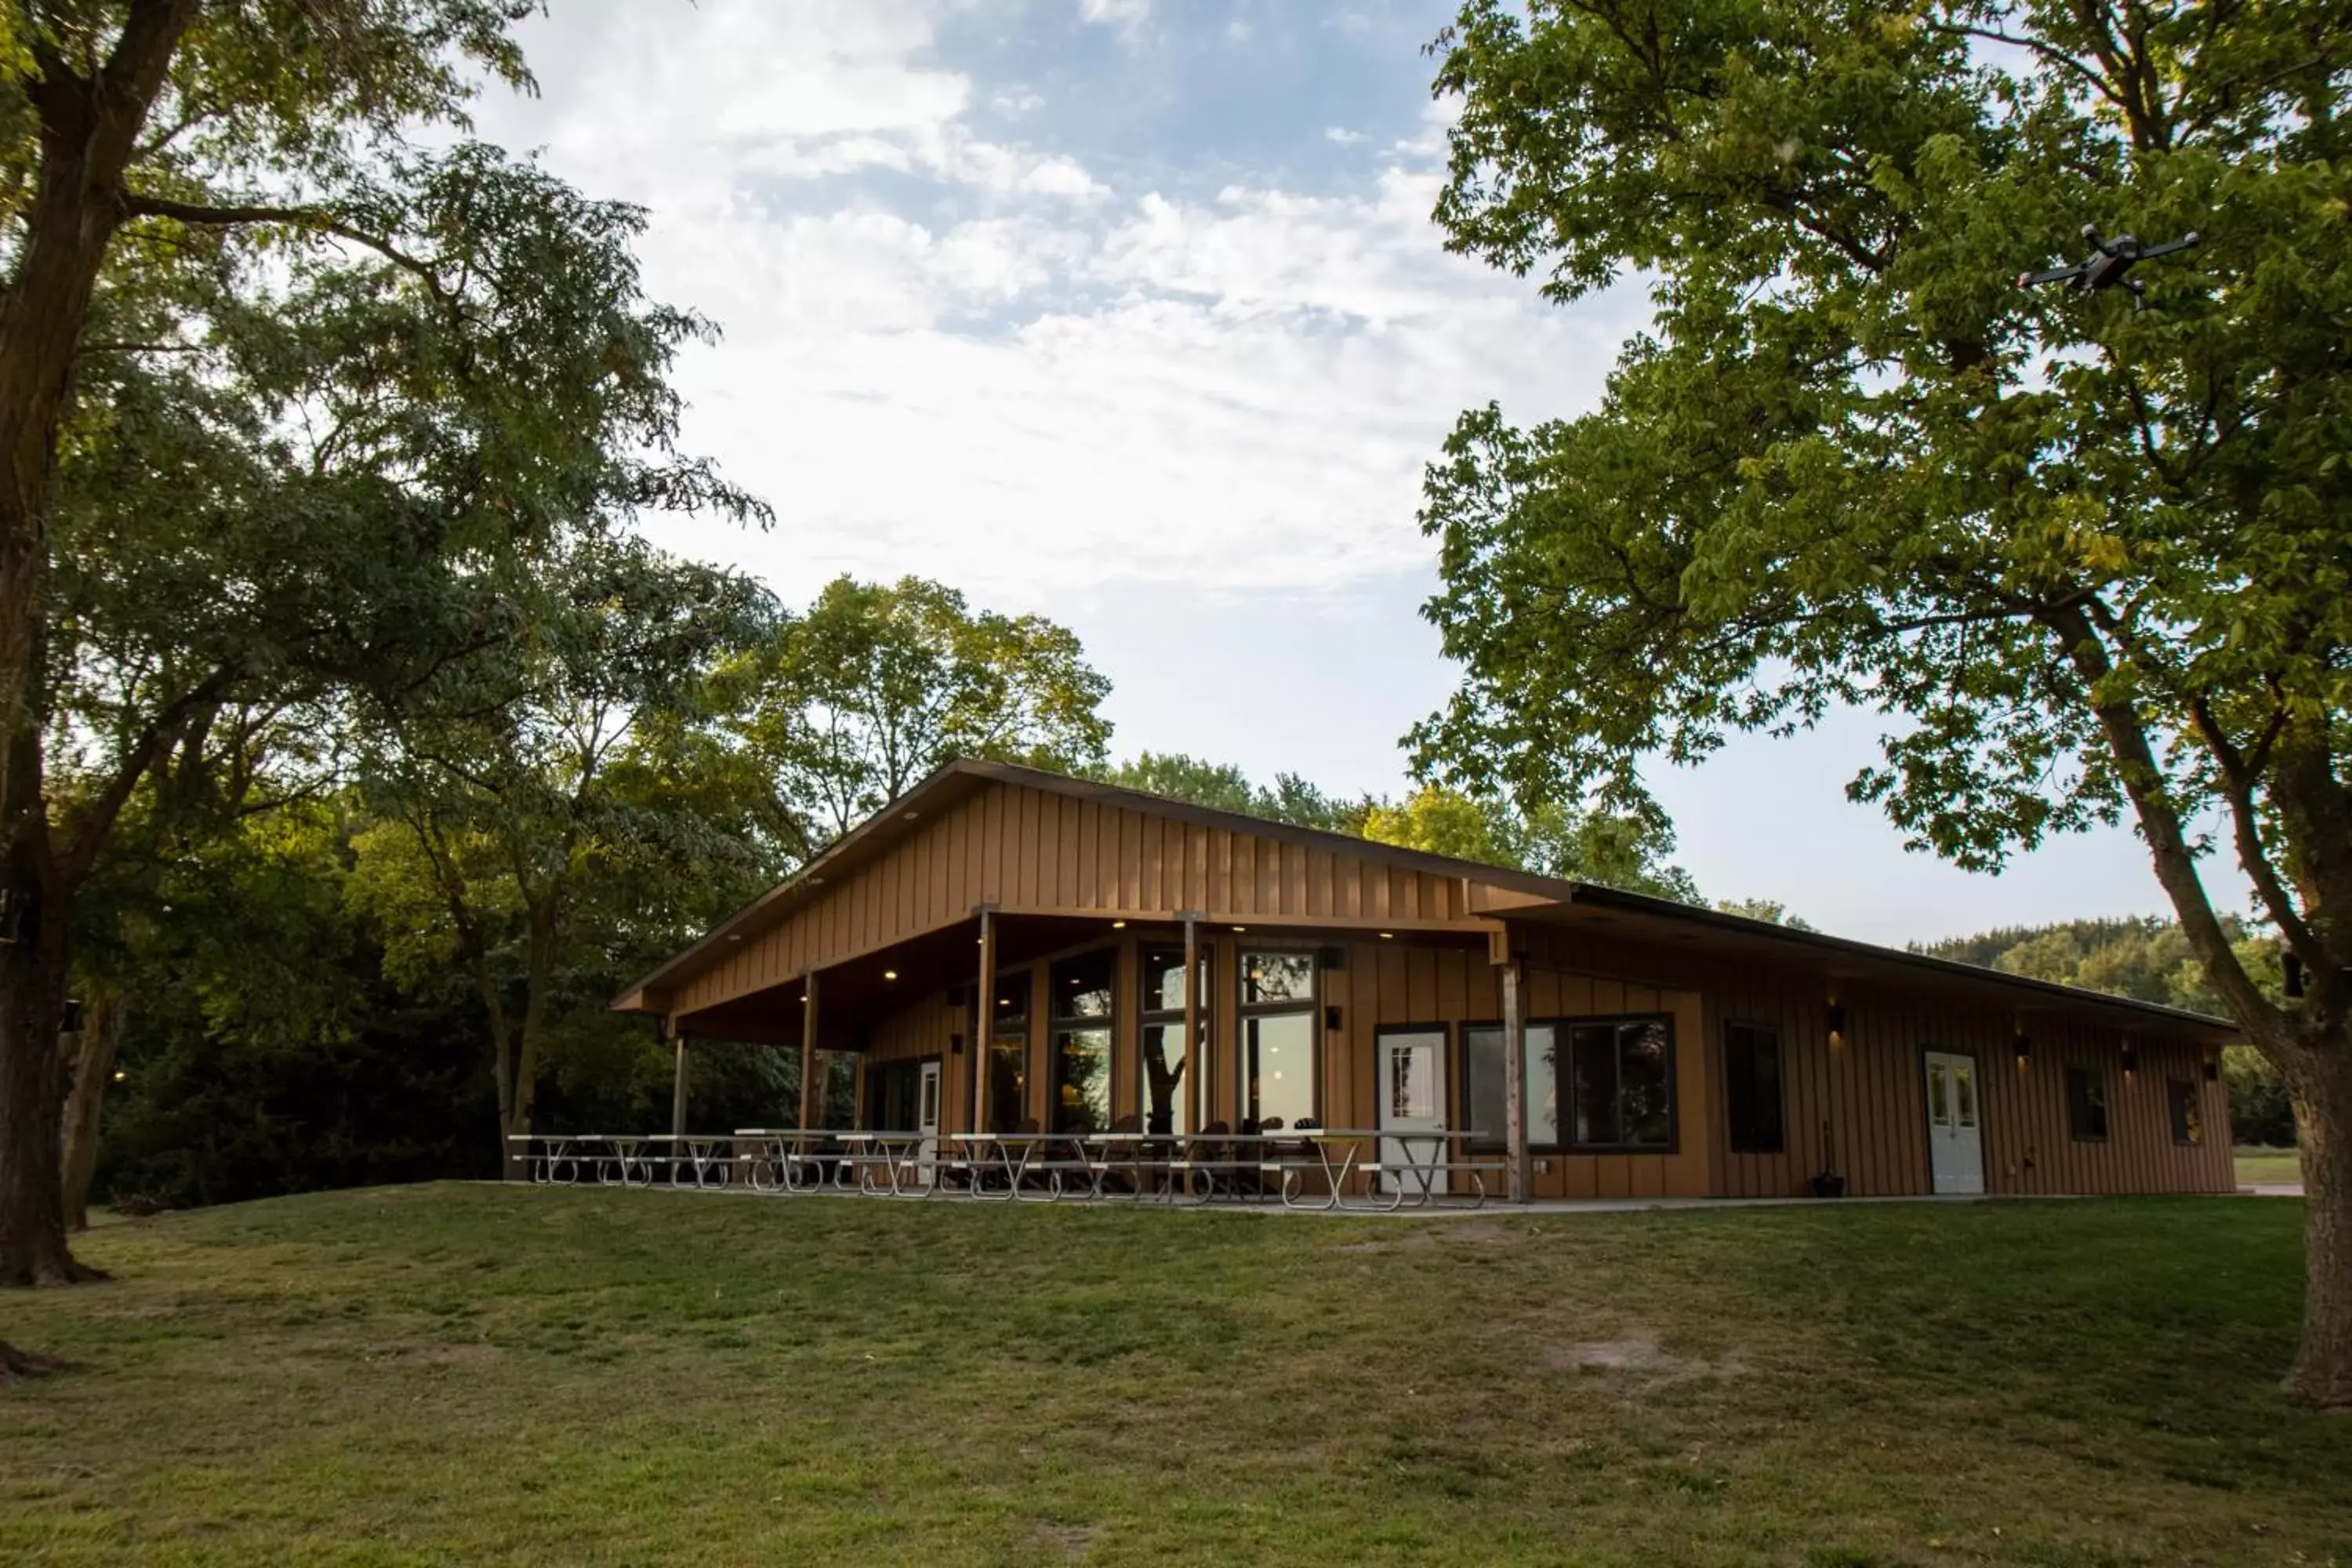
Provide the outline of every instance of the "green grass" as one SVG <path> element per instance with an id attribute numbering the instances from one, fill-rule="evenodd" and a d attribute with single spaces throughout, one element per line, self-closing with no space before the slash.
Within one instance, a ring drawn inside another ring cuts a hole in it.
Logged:
<path id="1" fill-rule="evenodd" d="M 2234 1151 L 2236 1179 L 2241 1185 L 2255 1184 L 2299 1184 L 2303 1179 L 2296 1150 L 2252 1147 L 2239 1147 Z"/>
<path id="2" fill-rule="evenodd" d="M 114 1283 L 0 1300 L 0 1336 L 69 1357 L 73 1370 L 0 1394 L 0 1562 L 47 1563 L 1431 1563 L 2123 1565 L 2352 1562 L 2352 1423 L 2293 1408 L 2276 1392 L 2299 1305 L 2298 1204 L 2205 1199 L 1886 1205 L 1400 1221 L 442 1186 L 303 1197 L 109 1226 L 85 1241 Z"/>

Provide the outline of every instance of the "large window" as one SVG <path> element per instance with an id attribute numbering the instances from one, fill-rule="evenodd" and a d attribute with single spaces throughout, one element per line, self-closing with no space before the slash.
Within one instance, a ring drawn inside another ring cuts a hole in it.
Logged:
<path id="1" fill-rule="evenodd" d="M 1508 1105 L 1505 1030 L 1498 1025 L 1472 1025 L 1463 1030 L 1463 1085 L 1465 1130 L 1473 1135 L 1469 1147 L 1477 1152 L 1499 1151 L 1507 1147 Z"/>
<path id="2" fill-rule="evenodd" d="M 1110 1121 L 1110 1050 L 1117 952 L 1104 948 L 1053 965 L 1051 975 L 1052 1027 L 1050 1083 L 1053 1111 L 1052 1131 L 1094 1133 L 1107 1131 Z"/>
<path id="3" fill-rule="evenodd" d="M 1244 1124 L 1262 1127 L 1277 1119 L 1286 1127 L 1316 1116 L 1318 1021 L 1315 1016 L 1315 959 L 1307 952 L 1246 952 L 1241 954 L 1241 1016 L 1240 1066 Z"/>
<path id="4" fill-rule="evenodd" d="M 1778 1028 L 1766 1025 L 1730 1023 L 1725 1031 L 1725 1076 L 1727 1098 L 1729 1149 L 1746 1153 L 1780 1153 L 1785 1148 L 1780 1043 Z"/>
<path id="5" fill-rule="evenodd" d="M 1608 1020 L 1566 1020 L 1528 1026 L 1528 1082 L 1530 1144 L 1577 1149 L 1663 1151 L 1675 1146 L 1672 1021 L 1662 1016 Z"/>
<path id="6" fill-rule="evenodd" d="M 2175 1143 L 2186 1145 L 2202 1144 L 2203 1139 L 2203 1122 L 2199 1094 L 2194 1082 L 2176 1079 L 2168 1080 L 2168 1114 Z"/>
<path id="7" fill-rule="evenodd" d="M 1140 1039 L 1141 1069 L 1137 1086 L 1137 1102 L 1143 1131 L 1156 1135 L 1182 1134 L 1192 1132 L 1191 1109 L 1198 1086 L 1183 1080 L 1185 1058 L 1182 1033 L 1185 1005 L 1182 949 L 1145 951 L 1141 956 Z M 1205 951 L 1201 953 L 1197 985 L 1199 1030 L 1205 1046 L 1209 1012 L 1209 957 Z"/>
<path id="8" fill-rule="evenodd" d="M 2105 1142 L 2108 1136 L 2108 1102 L 2105 1076 L 2094 1067 L 2072 1066 L 2065 1068 L 2065 1089 L 2072 1137 L 2078 1142 Z"/>
<path id="9" fill-rule="evenodd" d="M 1026 970 L 996 976 L 986 1030 L 988 1042 L 988 1131 L 997 1133 L 1020 1132 L 1028 1115 L 1027 1096 L 1032 976 Z"/>

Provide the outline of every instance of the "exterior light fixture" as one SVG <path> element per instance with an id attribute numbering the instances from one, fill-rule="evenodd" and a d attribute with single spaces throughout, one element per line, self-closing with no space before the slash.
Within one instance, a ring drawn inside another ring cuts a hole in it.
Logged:
<path id="1" fill-rule="evenodd" d="M 1111 929 L 1118 930 L 1125 929 L 1128 923 L 1124 919 L 1111 921 Z"/>
<path id="2" fill-rule="evenodd" d="M 894 970 L 886 970 L 882 977 L 887 981 L 896 981 L 898 977 L 898 972 Z"/>
<path id="3" fill-rule="evenodd" d="M 1247 928 L 1240 924 L 1234 924 L 1231 929 L 1235 932 L 1244 932 Z"/>
<path id="4" fill-rule="evenodd" d="M 1395 932 L 1391 931 L 1381 931 L 1378 933 L 1381 939 L 1385 940 L 1393 940 Z"/>
<path id="5" fill-rule="evenodd" d="M 731 932 L 727 935 L 727 940 L 731 942 L 739 942 L 743 940 L 740 932 Z"/>
<path id="6" fill-rule="evenodd" d="M 112 1081 L 119 1083 L 127 1081 L 128 1075 L 127 1071 L 118 1069 L 112 1075 Z"/>
<path id="7" fill-rule="evenodd" d="M 2218 1081 L 2220 1075 L 2220 1066 L 2218 1057 L 2209 1052 L 2203 1058 L 2203 1075 L 2207 1082 Z"/>
<path id="8" fill-rule="evenodd" d="M 902 812 L 902 819 L 907 820 L 915 820 L 919 814 L 917 810 L 911 809 Z"/>
<path id="9" fill-rule="evenodd" d="M 2135 1045 L 2126 1042 L 2122 1048 L 2121 1057 L 2122 1070 L 2127 1078 L 2137 1070 L 2138 1064 L 2138 1052 Z"/>
<path id="10" fill-rule="evenodd" d="M 1833 1043 L 1841 1041 L 1847 1028 L 1847 1010 L 1843 1004 L 1832 1002 L 1828 1005 L 1825 1015 L 1828 1033 Z"/>

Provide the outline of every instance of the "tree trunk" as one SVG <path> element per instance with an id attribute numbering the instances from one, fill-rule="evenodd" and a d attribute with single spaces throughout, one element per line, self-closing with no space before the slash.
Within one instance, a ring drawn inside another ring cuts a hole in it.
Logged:
<path id="1" fill-rule="evenodd" d="M 2338 1039 L 2316 1047 L 2291 1047 L 2284 1064 L 2295 1110 L 2304 1184 L 2304 1220 L 2306 1277 L 2301 1342 L 2284 1385 L 2291 1394 L 2323 1407 L 2352 1407 L 2352 1040 Z"/>
<path id="2" fill-rule="evenodd" d="M 42 743 L 45 724 L 47 523 L 55 477 L 58 433 L 69 404 L 73 368 L 106 253 L 122 216 L 122 176 L 180 39 L 197 14 L 200 0 L 151 0 L 131 7 L 101 68 L 84 77 L 37 30 L 24 38 L 35 59 L 25 88 L 37 123 L 39 160 L 0 305 L 0 888 L 13 906 L 0 942 L 0 1285 L 68 1281 L 91 1276 L 72 1259 L 65 1236 L 60 1144 L 64 1081 L 55 1027 L 66 974 L 67 889 L 49 849 Z"/>
<path id="3" fill-rule="evenodd" d="M 88 1202 L 99 1149 L 100 1115 L 128 1010 L 121 996 L 100 994 L 87 1002 L 72 1068 L 72 1079 L 65 1111 L 63 1159 L 64 1209 L 68 1230 L 77 1233 L 88 1230 Z"/>
<path id="4" fill-rule="evenodd" d="M 65 922 L 69 912 L 57 899 L 39 910 L 30 939 L 0 943 L 0 1286 L 69 1283 L 98 1276 L 73 1258 L 68 1246 L 63 1199 L 61 1129 L 66 1091 L 64 1058 L 58 1045 L 56 1024 L 65 986 Z"/>

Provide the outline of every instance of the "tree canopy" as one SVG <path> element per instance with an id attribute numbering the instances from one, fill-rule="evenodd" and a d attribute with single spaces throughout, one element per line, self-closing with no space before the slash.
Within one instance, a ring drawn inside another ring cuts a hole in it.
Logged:
<path id="1" fill-rule="evenodd" d="M 2055 833 L 2131 816 L 2209 984 L 2336 1140 L 2305 1137 L 2314 1297 L 2294 1386 L 2326 1403 L 2352 1403 L 2352 1194 L 2330 1151 L 2352 1132 L 2352 396 L 2341 324 L 2352 311 L 2352 170 L 2345 143 L 2352 10 L 2339 0 L 2294 6 L 1730 0 L 1472 0 L 1435 44 L 1437 93 L 1459 104 L 1437 218 L 1452 247 L 1525 276 L 1563 303 L 1629 277 L 1649 289 L 1654 324 L 1627 345 L 1594 411 L 1518 426 L 1492 406 L 1465 414 L 1427 476 L 1424 524 L 1439 543 L 1444 587 L 1427 609 L 1466 675 L 1457 699 L 1416 732 L 1421 762 L 1436 775 L 1552 798 L 1591 788 L 1638 802 L 1644 762 L 1703 759 L 1734 729 L 1786 732 L 1845 704 L 1884 715 L 1883 760 L 1850 783 L 1927 850 L 1983 870 Z M 2301 997 L 2268 994 L 2245 966 L 2199 877 L 2213 819 L 2254 889 L 2260 915 L 2314 980 Z M 2158 240 L 2197 230 L 2200 246 L 2140 270 L 2149 297 L 2019 289 L 2020 274 L 2081 253 L 2083 226 Z"/>

